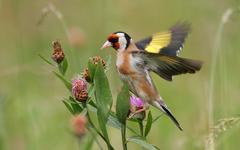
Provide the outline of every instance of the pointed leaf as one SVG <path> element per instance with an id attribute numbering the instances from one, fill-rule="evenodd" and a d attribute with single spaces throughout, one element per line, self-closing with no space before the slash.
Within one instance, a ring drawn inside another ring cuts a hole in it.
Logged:
<path id="1" fill-rule="evenodd" d="M 73 104 L 75 103 L 71 103 L 71 105 L 73 109 L 74 114 L 78 114 L 82 112 L 83 108 L 77 103 Z"/>
<path id="2" fill-rule="evenodd" d="M 103 109 L 104 112 L 106 116 L 107 116 L 111 107 L 112 103 L 112 97 L 111 93 L 110 88 L 107 77 L 104 72 L 102 65 L 98 64 L 96 70 L 94 78 L 94 86 L 96 93 L 96 101 L 99 108 Z"/>
<path id="3" fill-rule="evenodd" d="M 89 60 L 88 65 L 89 72 L 90 80 L 91 84 L 93 82 L 94 76 L 96 69 L 97 66 L 92 63 L 91 60 Z"/>
<path id="4" fill-rule="evenodd" d="M 125 124 L 126 122 L 127 117 L 130 109 L 130 100 L 129 89 L 127 85 L 128 84 L 124 84 L 120 92 L 117 97 L 116 112 L 117 117 L 120 123 Z"/>
<path id="5" fill-rule="evenodd" d="M 131 137 L 127 139 L 128 142 L 132 142 L 137 144 L 149 150 L 158 150 L 158 148 L 157 148 L 153 145 L 148 143 L 143 139 L 140 137 Z"/>
<path id="6" fill-rule="evenodd" d="M 121 129 L 122 125 L 122 123 L 120 123 L 116 116 L 112 115 L 109 115 L 107 124 L 112 127 L 116 128 L 117 129 Z"/>
<path id="7" fill-rule="evenodd" d="M 64 58 L 63 62 L 58 65 L 59 72 L 64 76 L 67 70 L 68 66 L 68 62 L 66 58 Z"/>
<path id="8" fill-rule="evenodd" d="M 64 100 L 62 101 L 67 108 L 70 112 L 72 114 L 74 114 L 74 112 L 71 107 L 68 103 L 69 102 L 67 102 Z"/>
<path id="9" fill-rule="evenodd" d="M 70 95 L 68 100 L 72 102 L 70 103 L 72 107 L 73 111 L 74 114 L 78 114 L 82 112 L 83 110 L 83 108 L 82 108 L 80 103 L 79 103 L 71 96 Z"/>
<path id="10" fill-rule="evenodd" d="M 52 66 L 56 67 L 53 63 L 44 57 L 40 54 L 37 55 L 48 64 Z"/>
<path id="11" fill-rule="evenodd" d="M 108 135 L 106 127 L 107 122 L 108 118 L 112 103 L 112 97 L 109 85 L 108 80 L 104 72 L 104 70 L 101 64 L 98 64 L 96 70 L 94 77 L 94 85 L 96 98 L 97 106 L 97 112 L 99 125 L 102 132 L 107 141 L 109 141 Z"/>
<path id="12" fill-rule="evenodd" d="M 93 87 L 92 83 L 88 89 L 88 96 L 91 97 L 93 96 L 95 90 L 94 89 L 94 85 Z"/>
<path id="13" fill-rule="evenodd" d="M 107 141 L 109 141 L 108 133 L 107 130 L 106 126 L 107 122 L 107 118 L 104 110 L 100 108 L 101 109 L 98 108 L 97 112 L 97 116 L 99 124 L 99 126 L 103 134 Z"/>
<path id="14" fill-rule="evenodd" d="M 152 116 L 151 111 L 149 111 L 147 119 L 147 123 L 146 124 L 144 136 L 146 137 L 151 129 L 152 125 Z"/>
<path id="15" fill-rule="evenodd" d="M 164 113 L 161 114 L 154 119 L 153 119 L 152 123 L 156 122 L 156 121 L 164 115 Z"/>
<path id="16" fill-rule="evenodd" d="M 71 93 L 72 86 L 70 82 L 66 80 L 63 76 L 54 71 L 53 72 L 64 84 Z"/>

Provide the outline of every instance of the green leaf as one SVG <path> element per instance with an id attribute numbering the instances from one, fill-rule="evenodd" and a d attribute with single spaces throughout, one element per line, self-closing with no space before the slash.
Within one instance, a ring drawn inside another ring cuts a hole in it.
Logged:
<path id="1" fill-rule="evenodd" d="M 73 97 L 69 96 L 69 101 L 71 101 L 71 103 L 70 103 L 72 107 L 73 111 L 74 114 L 78 114 L 82 112 L 83 111 L 83 107 L 82 109 L 81 104 L 76 101 Z"/>
<path id="2" fill-rule="evenodd" d="M 83 108 L 77 103 L 73 104 L 75 103 L 71 103 L 71 105 L 73 109 L 74 114 L 80 114 L 82 112 Z"/>
<path id="3" fill-rule="evenodd" d="M 88 89 L 88 96 L 91 97 L 93 96 L 95 90 L 94 89 L 94 85 L 93 87 L 92 83 Z"/>
<path id="4" fill-rule="evenodd" d="M 93 82 L 94 76 L 96 69 L 97 65 L 94 64 L 90 61 L 92 60 L 89 60 L 88 65 L 89 72 L 90 80 L 91 84 Z"/>
<path id="5" fill-rule="evenodd" d="M 68 66 L 68 62 L 66 58 L 64 58 L 63 62 L 59 64 L 58 65 L 59 72 L 64 76 L 67 70 Z"/>
<path id="6" fill-rule="evenodd" d="M 154 119 L 153 119 L 152 123 L 156 122 L 156 121 L 164 115 L 164 113 L 161 114 Z"/>
<path id="7" fill-rule="evenodd" d="M 101 64 L 99 63 L 97 66 L 96 71 L 94 77 L 94 83 L 95 93 L 97 105 L 97 113 L 99 125 L 102 132 L 107 141 L 109 141 L 108 135 L 106 127 L 107 122 L 108 118 L 112 103 L 112 97 L 109 85 L 108 80 L 104 72 L 104 70 Z"/>
<path id="8" fill-rule="evenodd" d="M 116 128 L 117 129 L 121 129 L 122 125 L 119 121 L 116 116 L 112 115 L 109 115 L 107 124 L 111 126 L 112 127 Z"/>
<path id="9" fill-rule="evenodd" d="M 119 121 L 120 122 L 123 124 L 127 123 L 126 122 L 127 117 L 130 109 L 130 103 L 129 101 L 130 97 L 129 93 L 129 89 L 127 85 L 128 84 L 124 84 L 120 92 L 117 97 L 116 110 L 116 114 Z"/>
<path id="10" fill-rule="evenodd" d="M 50 62 L 52 61 L 50 61 L 44 57 L 40 54 L 37 55 L 48 64 L 52 66 L 57 67 L 52 63 Z"/>
<path id="11" fill-rule="evenodd" d="M 97 109 L 97 116 L 99 124 L 99 126 L 104 136 L 109 143 L 109 139 L 107 130 L 106 126 L 107 122 L 107 118 L 104 110 L 102 109 Z"/>
<path id="12" fill-rule="evenodd" d="M 71 113 L 72 114 L 74 114 L 74 110 L 73 112 L 72 107 L 68 104 L 69 103 L 64 100 L 62 101 L 67 108 Z"/>
<path id="13" fill-rule="evenodd" d="M 152 116 L 151 111 L 149 111 L 147 119 L 147 123 L 146 124 L 144 136 L 146 137 L 151 129 L 152 125 L 152 120 L 153 120 Z"/>
<path id="14" fill-rule="evenodd" d="M 66 80 L 63 76 L 54 71 L 53 72 L 64 84 L 71 93 L 72 86 L 70 82 Z"/>
<path id="15" fill-rule="evenodd" d="M 96 70 L 94 78 L 94 86 L 96 94 L 96 101 L 99 108 L 102 109 L 105 114 L 106 118 L 108 116 L 112 103 L 112 97 L 111 93 L 110 88 L 107 77 L 101 64 L 98 64 Z"/>
<path id="16" fill-rule="evenodd" d="M 135 143 L 149 150 L 157 150 L 160 148 L 155 148 L 157 147 L 153 145 L 146 142 L 146 140 L 145 140 L 140 137 L 131 137 L 127 139 L 127 142 L 130 142 Z"/>

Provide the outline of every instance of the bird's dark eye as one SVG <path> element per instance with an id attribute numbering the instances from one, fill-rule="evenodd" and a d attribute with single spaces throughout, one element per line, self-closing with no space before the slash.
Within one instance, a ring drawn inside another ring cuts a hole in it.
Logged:
<path id="1" fill-rule="evenodd" d="M 118 42 L 118 38 L 116 37 L 112 38 L 109 38 L 108 40 L 109 42 L 114 43 Z"/>

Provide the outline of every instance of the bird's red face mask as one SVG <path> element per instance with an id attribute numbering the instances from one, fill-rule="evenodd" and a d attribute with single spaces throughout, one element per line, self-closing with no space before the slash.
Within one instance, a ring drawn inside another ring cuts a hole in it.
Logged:
<path id="1" fill-rule="evenodd" d="M 117 34 L 114 33 L 109 36 L 107 41 L 105 42 L 101 48 L 102 49 L 110 47 L 112 47 L 116 50 L 118 50 L 120 48 L 119 37 Z"/>

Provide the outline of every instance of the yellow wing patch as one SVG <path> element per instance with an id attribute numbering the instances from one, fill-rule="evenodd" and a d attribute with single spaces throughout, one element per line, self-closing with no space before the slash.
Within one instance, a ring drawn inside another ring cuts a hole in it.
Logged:
<path id="1" fill-rule="evenodd" d="M 150 43 L 148 43 L 150 44 L 146 46 L 145 50 L 150 53 L 159 53 L 161 48 L 166 47 L 171 41 L 171 32 L 159 32 L 161 33 L 157 33 L 152 36 L 152 39 Z"/>

